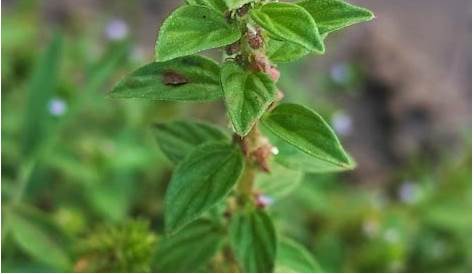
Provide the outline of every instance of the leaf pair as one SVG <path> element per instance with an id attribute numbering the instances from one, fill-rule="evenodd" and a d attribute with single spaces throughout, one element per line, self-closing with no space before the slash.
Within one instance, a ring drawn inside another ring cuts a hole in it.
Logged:
<path id="1" fill-rule="evenodd" d="M 357 23 L 372 20 L 374 17 L 373 13 L 368 10 L 348 3 L 342 0 L 304 0 L 294 4 L 286 3 L 272 3 L 264 6 L 260 9 L 255 10 L 252 14 L 252 18 L 259 24 L 268 31 L 271 35 L 267 42 L 267 52 L 269 57 L 273 62 L 282 63 L 294 61 L 311 52 L 324 53 L 324 40 L 329 33 L 333 32 Z"/>

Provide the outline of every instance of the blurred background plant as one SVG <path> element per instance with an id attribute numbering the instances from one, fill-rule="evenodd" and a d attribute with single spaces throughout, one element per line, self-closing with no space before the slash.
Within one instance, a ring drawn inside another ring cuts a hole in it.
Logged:
<path id="1" fill-rule="evenodd" d="M 180 1 L 130 1 L 17 0 L 2 2 L 2 199 L 2 272 L 61 271 L 155 271 L 153 250 L 160 245 L 163 229 L 162 197 L 172 168 L 156 144 L 150 127 L 152 123 L 191 117 L 227 125 L 223 107 L 220 103 L 190 104 L 105 99 L 105 94 L 125 73 L 153 60 L 154 35 L 163 19 Z M 280 85 L 289 101 L 306 103 L 324 115 L 332 124 L 359 165 L 355 171 L 337 175 L 306 174 L 300 185 L 262 187 L 262 198 L 276 218 L 278 231 L 305 244 L 324 271 L 339 272 L 353 271 L 376 272 L 410 271 L 415 272 L 471 272 L 471 56 L 470 1 L 412 0 L 385 1 L 353 0 L 377 13 L 377 22 L 345 31 L 330 40 L 327 55 L 308 58 L 301 62 L 282 65 Z M 426 22 L 420 16 L 432 18 Z"/>

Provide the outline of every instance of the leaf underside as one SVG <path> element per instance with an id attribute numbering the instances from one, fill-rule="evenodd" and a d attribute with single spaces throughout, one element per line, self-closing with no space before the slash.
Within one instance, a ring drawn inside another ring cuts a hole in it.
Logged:
<path id="1" fill-rule="evenodd" d="M 197 146 L 206 142 L 219 141 L 225 142 L 229 141 L 229 137 L 220 129 L 212 125 L 202 122 L 180 121 L 175 121 L 168 123 L 160 123 L 155 125 L 155 135 L 158 143 L 161 149 L 170 160 L 176 163 L 180 161 Z"/>

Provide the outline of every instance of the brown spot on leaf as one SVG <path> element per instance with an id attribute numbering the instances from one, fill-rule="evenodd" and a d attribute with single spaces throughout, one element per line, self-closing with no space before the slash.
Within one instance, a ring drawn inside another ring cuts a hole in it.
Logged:
<path id="1" fill-rule="evenodd" d="M 164 73 L 163 82 L 166 85 L 181 85 L 185 84 L 189 82 L 187 78 L 184 76 L 180 74 L 173 71 L 168 71 Z"/>

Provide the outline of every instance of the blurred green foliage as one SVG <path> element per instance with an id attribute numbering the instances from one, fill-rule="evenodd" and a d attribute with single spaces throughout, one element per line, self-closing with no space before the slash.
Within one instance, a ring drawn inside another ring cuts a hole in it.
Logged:
<path id="1" fill-rule="evenodd" d="M 106 99 L 105 93 L 115 81 L 145 61 L 134 57 L 135 44 L 131 38 L 104 41 L 102 31 L 107 21 L 90 22 L 78 31 L 70 31 L 64 26 L 45 32 L 44 25 L 38 23 L 40 19 L 38 3 L 34 1 L 19 1 L 2 18 L 2 242 L 2 272 L 70 271 L 86 269 L 90 271 L 149 271 L 152 250 L 161 243 L 154 239 L 163 233 L 162 197 L 173 164 L 166 160 L 153 138 L 151 125 L 156 122 L 194 116 L 206 117 L 208 112 L 223 116 L 220 105 L 202 105 L 193 112 L 194 104 L 182 106 L 172 103 Z M 292 194 L 281 199 L 276 194 L 270 211 L 277 219 L 277 231 L 305 244 L 319 264 L 322 271 L 340 272 L 353 271 L 376 272 L 402 271 L 421 272 L 469 272 L 471 268 L 471 143 L 466 145 L 466 154 L 456 159 L 447 158 L 439 163 L 416 159 L 402 167 L 390 182 L 376 185 L 352 185 L 348 176 L 306 174 L 302 183 L 291 187 Z M 297 79 L 299 71 L 304 70 L 304 64 L 296 63 L 283 66 L 281 84 L 291 101 L 314 102 L 314 98 Z M 340 87 L 348 89 L 364 80 L 356 65 L 346 64 L 341 69 L 350 71 L 348 78 L 337 82 L 320 73 L 314 77 L 315 85 L 322 90 Z M 318 110 L 329 117 L 337 108 L 330 102 L 318 99 Z M 149 219 L 150 227 L 145 222 L 132 219 Z"/>

